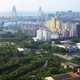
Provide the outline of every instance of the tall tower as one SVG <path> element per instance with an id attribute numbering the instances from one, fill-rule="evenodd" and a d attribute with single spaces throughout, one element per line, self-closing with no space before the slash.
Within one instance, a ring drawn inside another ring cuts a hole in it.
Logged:
<path id="1" fill-rule="evenodd" d="M 14 30 L 18 30 L 17 21 L 17 14 L 16 7 L 14 5 L 12 8 L 12 16 L 11 21 L 12 19 L 13 24 L 15 24 Z"/>
<path id="2" fill-rule="evenodd" d="M 45 19 L 45 15 L 42 9 L 42 7 L 40 7 L 38 11 L 39 19 L 40 21 L 44 21 Z"/>
<path id="3" fill-rule="evenodd" d="M 12 18 L 15 20 L 17 17 L 16 7 L 14 5 L 12 8 Z"/>
<path id="4" fill-rule="evenodd" d="M 45 19 L 45 15 L 42 9 L 42 7 L 39 7 L 38 12 L 38 20 L 40 28 L 42 27 L 42 29 L 45 25 L 44 24 Z"/>

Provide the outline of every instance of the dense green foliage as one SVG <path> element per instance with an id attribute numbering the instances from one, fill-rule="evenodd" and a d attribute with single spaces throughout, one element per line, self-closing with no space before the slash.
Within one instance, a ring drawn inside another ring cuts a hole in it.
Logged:
<path id="1" fill-rule="evenodd" d="M 45 53 L 37 54 L 33 53 L 25 54 L 21 56 L 20 56 L 18 52 L 16 52 L 15 48 L 10 45 L 9 47 L 0 47 L 1 51 L 0 56 L 0 62 L 1 60 L 0 67 L 0 79 L 3 80 L 18 80 L 16 79 L 28 80 L 28 78 L 31 78 L 32 80 L 33 76 L 32 79 L 31 76 L 31 75 L 35 75 L 35 79 L 36 78 L 39 79 L 37 78 L 41 79 L 46 76 L 53 74 L 56 74 L 61 73 L 60 68 L 60 62 L 62 62 L 65 60 L 56 57 L 56 59 L 51 53 L 51 56 L 48 52 L 47 54 Z"/>
<path id="2" fill-rule="evenodd" d="M 61 48 L 54 46 L 52 48 L 51 43 L 47 42 L 35 42 L 31 39 L 32 38 L 27 36 L 22 33 L 16 33 L 12 39 L 10 35 L 8 38 L 3 37 L 5 38 L 0 39 L 0 80 L 44 80 L 44 77 L 51 75 L 59 74 L 61 73 L 65 73 L 69 71 L 70 70 L 65 70 L 61 67 L 61 63 L 64 62 L 65 62 L 67 61 L 63 59 L 56 56 L 56 57 L 52 54 L 57 53 L 65 53 L 65 50 L 62 48 Z M 18 47 L 29 48 L 31 49 L 31 51 L 27 53 L 27 52 L 26 50 L 25 54 L 21 53 L 20 54 L 17 50 Z M 38 52 L 41 54 L 36 54 L 36 52 Z M 79 63 L 80 59 L 77 59 Z"/>
<path id="3" fill-rule="evenodd" d="M 72 38 L 71 41 L 76 43 L 80 43 L 80 38 L 78 37 L 74 38 Z"/>

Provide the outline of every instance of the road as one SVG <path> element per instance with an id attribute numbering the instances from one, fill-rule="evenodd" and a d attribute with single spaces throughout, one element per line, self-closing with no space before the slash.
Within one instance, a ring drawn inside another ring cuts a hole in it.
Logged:
<path id="1" fill-rule="evenodd" d="M 75 57 L 71 56 L 63 55 L 55 53 L 55 54 L 52 55 L 57 56 L 66 60 L 71 60 Z"/>

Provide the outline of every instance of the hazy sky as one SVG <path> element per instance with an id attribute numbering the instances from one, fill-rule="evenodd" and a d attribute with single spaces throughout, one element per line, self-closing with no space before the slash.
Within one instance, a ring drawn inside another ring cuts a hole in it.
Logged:
<path id="1" fill-rule="evenodd" d="M 15 5 L 18 11 L 37 11 L 40 6 L 42 6 L 43 10 L 46 11 L 59 11 L 57 10 L 62 11 L 66 10 L 67 12 L 67 10 L 80 11 L 80 0 L 0 0 L 0 12 L 9 11 L 10 11 L 12 6 Z"/>

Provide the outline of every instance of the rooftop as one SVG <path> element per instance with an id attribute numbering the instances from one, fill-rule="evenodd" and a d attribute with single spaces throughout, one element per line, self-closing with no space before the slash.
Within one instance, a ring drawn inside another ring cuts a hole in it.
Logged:
<path id="1" fill-rule="evenodd" d="M 80 75 L 76 74 L 78 73 L 68 72 L 70 73 L 56 75 L 54 76 L 50 76 L 45 78 L 45 80 L 77 80 L 75 79 L 80 78 Z"/>
<path id="2" fill-rule="evenodd" d="M 77 73 L 70 72 L 66 74 L 62 74 L 54 76 L 53 77 L 54 80 L 74 80 L 79 77 L 80 77 L 80 75 L 75 74 Z"/>
<path id="3" fill-rule="evenodd" d="M 54 80 L 53 77 L 49 76 L 50 77 L 46 77 L 45 80 Z"/>

